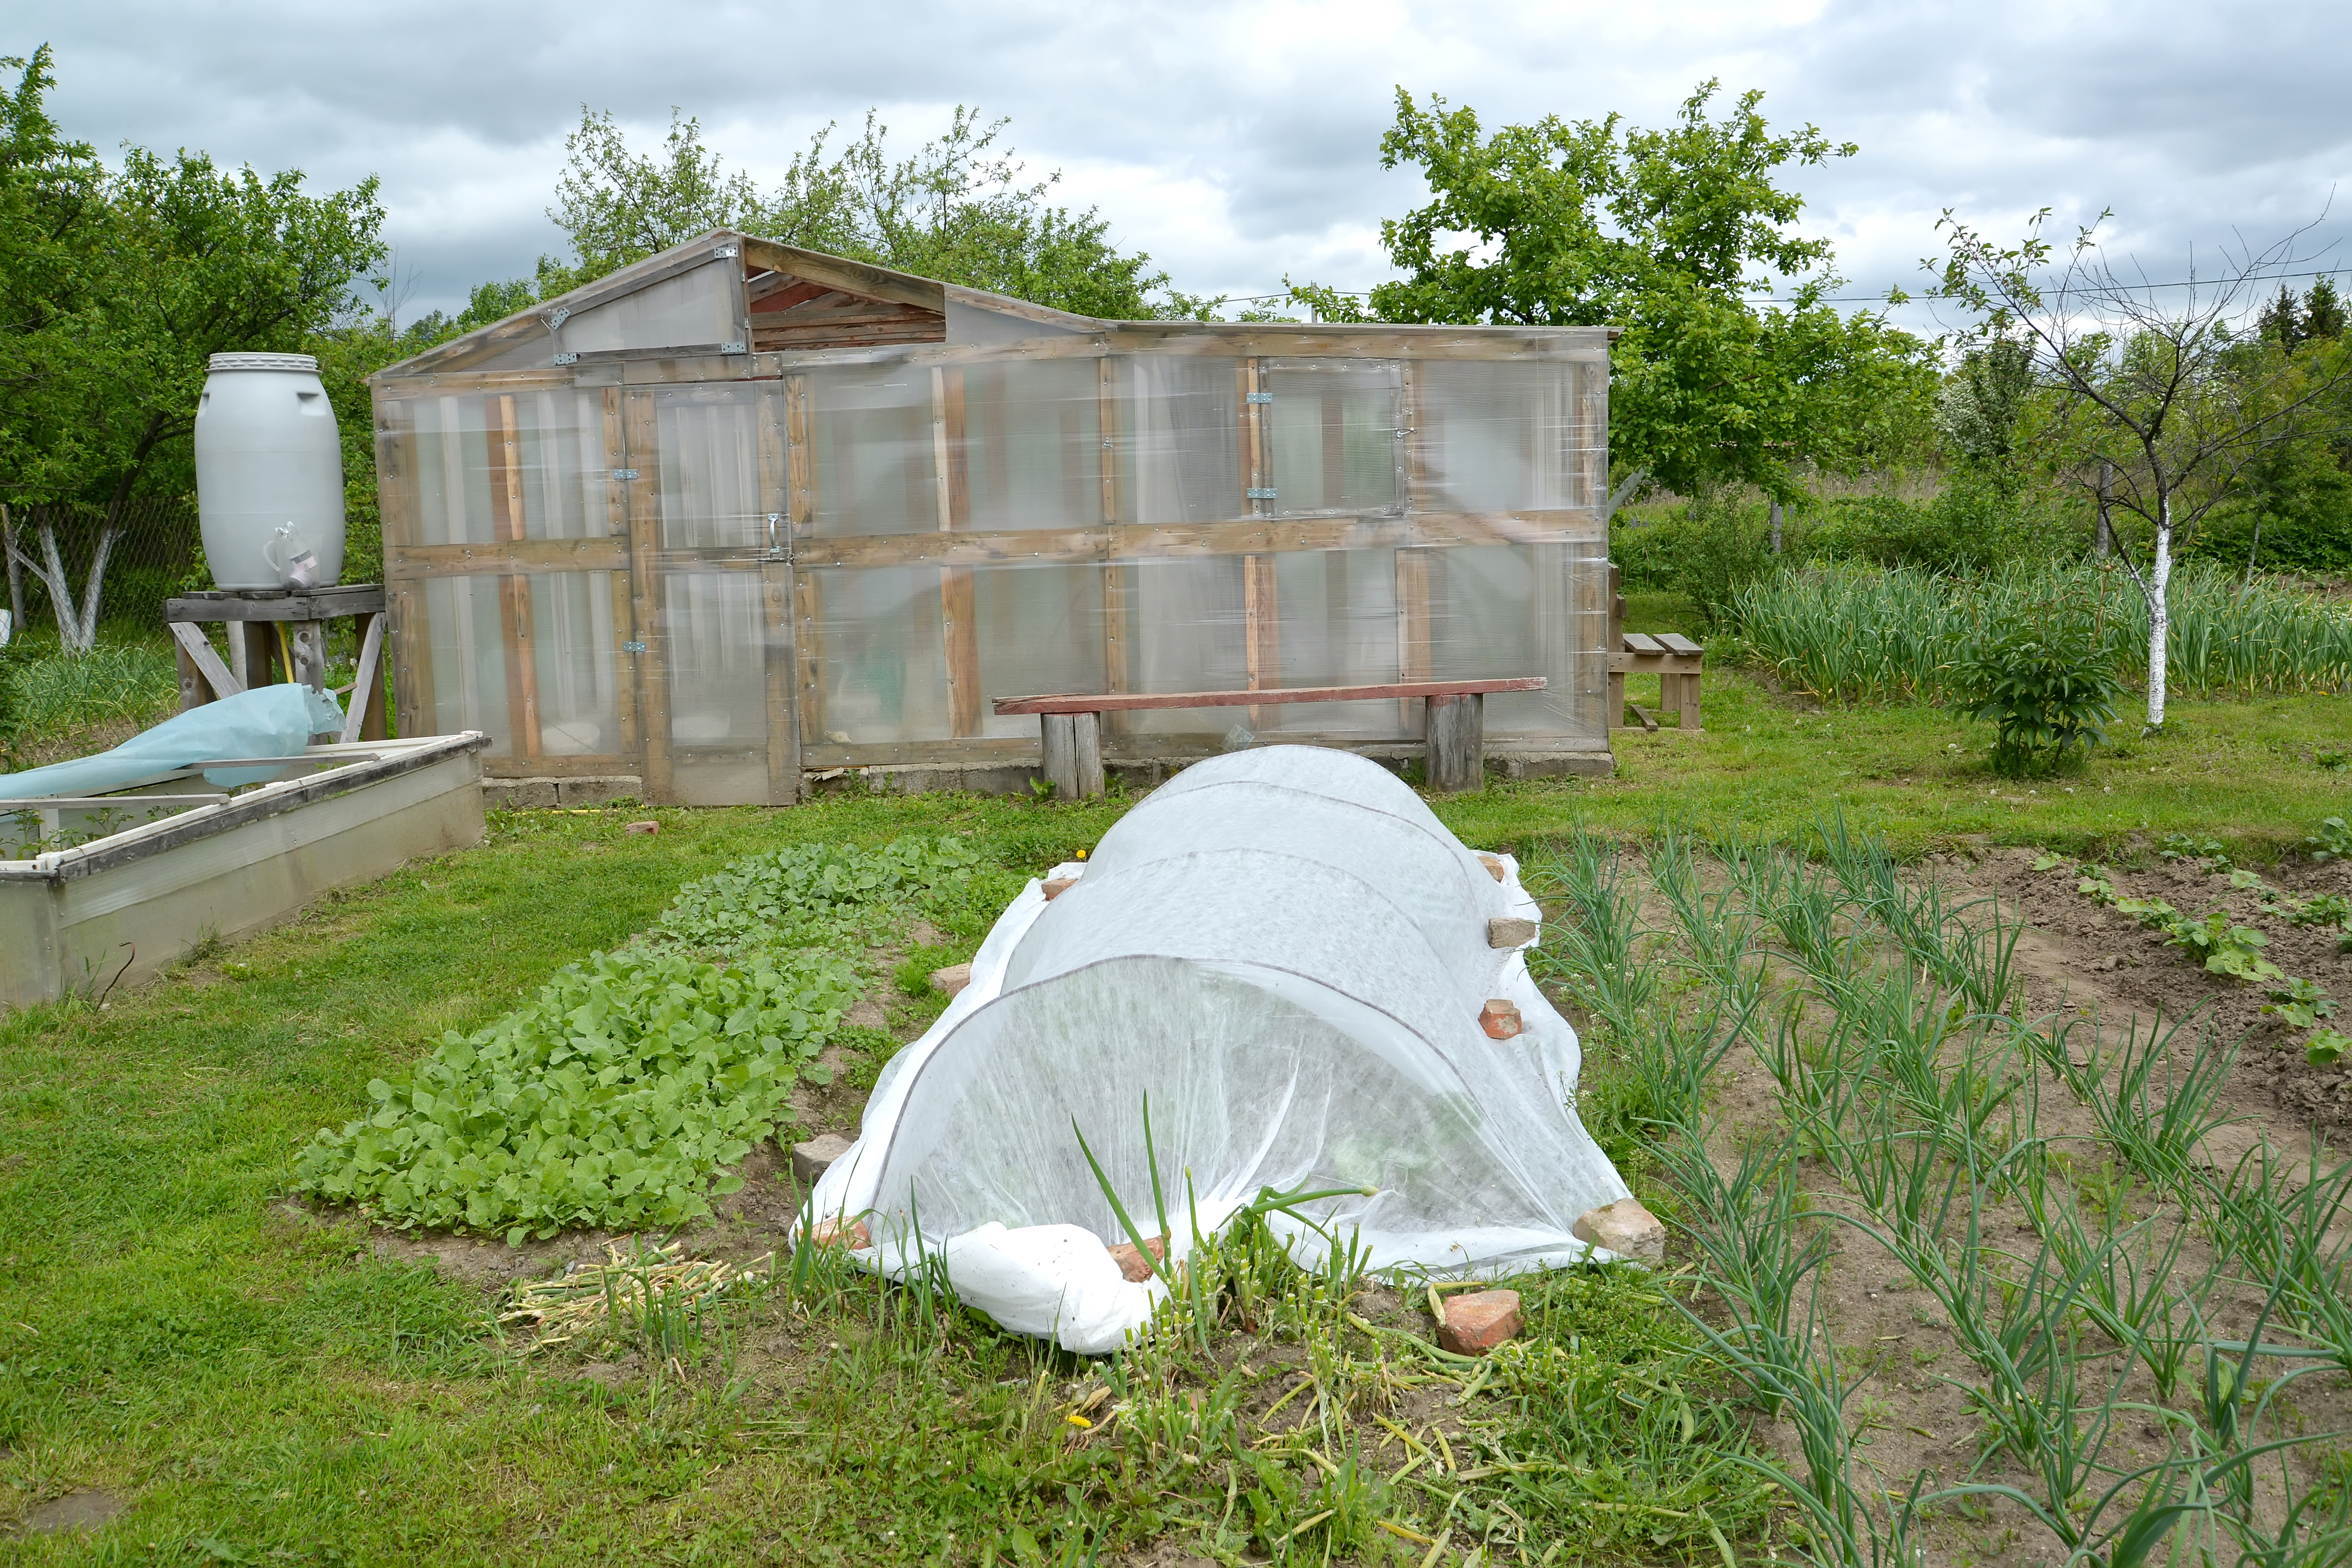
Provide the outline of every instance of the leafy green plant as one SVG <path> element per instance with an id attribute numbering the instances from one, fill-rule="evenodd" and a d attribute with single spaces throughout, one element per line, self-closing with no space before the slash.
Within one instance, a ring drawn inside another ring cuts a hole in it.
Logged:
<path id="1" fill-rule="evenodd" d="M 2231 923 L 2226 911 L 2214 910 L 2197 921 L 2177 916 L 2164 923 L 2167 942 L 2200 958 L 2208 970 L 2253 983 L 2282 978 L 2284 972 L 2261 953 L 2270 942 L 2266 935 L 2245 926 Z"/>
<path id="2" fill-rule="evenodd" d="M 2323 820 L 2315 832 L 2303 841 L 2304 851 L 2315 862 L 2324 862 L 2333 859 L 2352 858 L 2352 826 L 2341 816 L 2331 816 Z"/>
<path id="3" fill-rule="evenodd" d="M 844 952 L 864 948 L 893 923 L 970 879 L 985 858 L 966 838 L 908 836 L 875 851 L 828 844 L 803 844 L 745 858 L 685 887 L 646 937 L 649 945 L 716 956 L 754 951 L 826 946 Z"/>
<path id="4" fill-rule="evenodd" d="M 2336 1004 L 2325 990 L 2308 980 L 2295 977 L 2282 977 L 2268 987 L 2267 994 L 2272 1000 L 2261 1009 L 2265 1014 L 2274 1016 L 2284 1026 L 2299 1030 L 2315 1028 L 2319 1019 L 2333 1015 Z"/>
<path id="5" fill-rule="evenodd" d="M 296 1160 L 298 1189 L 330 1201 L 361 1204 L 391 1224 L 549 1236 L 568 1226 L 667 1226 L 709 1212 L 706 1194 L 740 1189 L 740 1177 L 712 1177 L 785 1120 L 785 1099 L 799 1076 L 824 1080 L 814 1058 L 855 994 L 855 974 L 844 962 L 822 955 L 763 956 L 730 969 L 679 955 L 598 954 L 557 973 L 532 1004 L 469 1036 L 450 1032 L 404 1087 L 377 1079 L 367 1087 L 375 1109 L 336 1131 L 322 1131 Z"/>
<path id="6" fill-rule="evenodd" d="M 2318 749 L 2314 755 L 2316 765 L 2328 772 L 2340 773 L 2352 770 L 2352 754 L 2341 749 Z"/>
<path id="7" fill-rule="evenodd" d="M 2168 834 L 2159 841 L 2158 856 L 2168 860 L 2198 860 L 2216 863 L 2216 868 L 2228 866 L 2229 862 L 2224 846 L 2211 837 L 2175 832 Z"/>
<path id="8" fill-rule="evenodd" d="M 2005 774 L 2021 775 L 2063 763 L 2071 755 L 2105 742 L 2105 726 L 2116 717 L 2115 700 L 2122 687 L 2114 662 L 2101 651 L 2097 623 L 2088 614 L 2043 606 L 2036 613 L 2020 613 L 1994 622 L 1981 640 L 1963 654 L 1954 673 L 1954 699 L 1972 718 L 1995 723 L 1994 769 Z"/>
<path id="9" fill-rule="evenodd" d="M 2305 1057 L 2310 1065 L 2320 1066 L 2333 1065 L 2348 1050 L 2352 1050 L 2352 1038 L 2334 1029 L 2319 1029 L 2305 1044 Z"/>

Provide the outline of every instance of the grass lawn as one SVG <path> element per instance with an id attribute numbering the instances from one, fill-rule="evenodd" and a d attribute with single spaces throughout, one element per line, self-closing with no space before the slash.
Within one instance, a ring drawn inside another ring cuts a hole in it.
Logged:
<path id="1" fill-rule="evenodd" d="M 858 1284 L 749 1311 L 717 1361 L 677 1375 L 599 1381 L 575 1362 L 523 1363 L 491 1334 L 484 1291 L 419 1263 L 379 1256 L 360 1226 L 316 1223 L 283 1203 L 295 1147 L 359 1111 L 371 1078 L 401 1079 L 443 1033 L 491 1022 L 563 964 L 644 929 L 682 884 L 757 850 L 819 840 L 876 845 L 907 833 L 972 832 L 1005 867 L 1031 874 L 1094 842 L 1123 807 L 922 796 L 826 798 L 794 809 L 494 814 L 488 845 L 322 901 L 296 924 L 201 957 L 139 992 L 0 1016 L 0 1530 L 68 1490 L 96 1489 L 130 1505 L 105 1529 L 0 1542 L 9 1562 L 874 1562 L 1050 1556 L 1076 1520 L 1116 1543 L 1149 1542 L 1171 1521 L 1247 1521 L 1319 1473 L 1216 1472 L 1204 1490 L 1178 1451 L 1077 1442 L 1064 1415 L 1089 1368 L 1002 1337 L 960 1330 L 945 1342 L 894 1329 L 903 1307 Z M 1834 809 L 1906 855 L 1972 843 L 2043 844 L 2113 858 L 2165 832 L 2210 836 L 2261 864 L 2352 805 L 2352 781 L 2313 762 L 2352 731 L 2347 700 L 2325 696 L 2179 703 L 2161 741 L 2124 740 L 2065 777 L 2017 784 L 1986 773 L 1990 732 L 1929 709 L 1813 710 L 1728 671 L 1708 677 L 1701 735 L 1622 733 L 1615 778 L 1502 785 L 1436 804 L 1467 844 L 1528 849 L 1584 825 L 1628 839 L 1675 822 L 1793 837 Z M 1545 1304 L 1560 1345 L 1635 1321 L 1663 1356 L 1675 1335 L 1653 1298 L 1595 1303 L 1569 1293 Z M 1666 1548 L 1620 1540 L 1602 1552 L 1722 1562 L 1706 1535 L 1682 1532 Z M 1410 1533 L 1373 1531 L 1359 1557 L 1436 1555 Z M 1490 1507 L 1464 1484 L 1447 1530 Z M 625 836 L 623 822 L 647 814 L 664 823 L 658 837 Z M 945 933 L 967 952 L 980 928 Z"/>

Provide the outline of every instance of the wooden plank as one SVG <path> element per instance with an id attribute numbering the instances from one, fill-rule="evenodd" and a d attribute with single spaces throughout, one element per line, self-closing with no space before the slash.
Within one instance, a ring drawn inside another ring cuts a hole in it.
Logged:
<path id="1" fill-rule="evenodd" d="M 788 460 L 782 416 L 782 391 L 761 395 L 759 401 L 760 506 L 766 510 L 770 545 L 761 574 L 763 625 L 765 732 L 770 805 L 782 806 L 796 804 L 799 795 L 800 737 L 793 700 L 796 662 L 793 648 L 792 531 L 789 517 Z"/>
<path id="2" fill-rule="evenodd" d="M 325 620 L 381 612 L 385 606 L 385 593 L 382 584 L 370 584 L 264 597 L 246 594 L 213 590 L 165 600 L 163 620 L 206 623 Z"/>
<path id="3" fill-rule="evenodd" d="M 1291 703 L 1426 699 L 1430 697 L 1546 689 L 1545 677 L 1520 677 L 1439 681 L 1396 682 L 1365 685 L 1167 693 L 1094 694 L 1053 694 L 995 699 L 991 706 L 997 715 L 1132 710 Z"/>
<path id="4" fill-rule="evenodd" d="M 346 720 L 339 740 L 347 743 L 361 740 L 369 717 L 373 713 L 381 728 L 382 694 L 381 662 L 384 626 L 383 616 L 369 617 L 361 642 Z M 381 735 L 364 738 L 382 739 Z"/>
<path id="5" fill-rule="evenodd" d="M 975 531 L 963 526 L 950 533 L 935 529 L 909 534 L 830 537 L 808 540 L 794 552 L 803 564 L 853 568 L 926 564 L 958 565 L 1158 559 L 1281 553 L 1302 551 L 1407 549 L 1433 551 L 1505 543 L 1569 542 L 1586 539 L 1591 533 L 1583 514 L 1521 514 L 1505 533 L 1495 518 L 1468 514 L 1407 517 L 1387 512 L 1296 518 L 1242 518 L 1220 521 L 1149 526 L 1128 525 Z M 471 570 L 484 570 L 481 546 L 472 548 Z"/>
<path id="6" fill-rule="evenodd" d="M 1663 654 L 1670 651 L 1646 634 L 1624 633 L 1622 637 L 1622 646 L 1625 651 L 1637 654 Z"/>
<path id="7" fill-rule="evenodd" d="M 507 659 L 507 702 L 510 753 L 520 758 L 535 758 L 542 752 L 528 578 L 511 572 L 498 580 L 501 635 Z M 494 538 L 510 547 L 528 539 L 519 423 L 513 395 L 505 395 L 486 400 L 488 475 Z"/>
<path id="8" fill-rule="evenodd" d="M 974 584 L 970 567 L 941 566 L 940 575 L 943 650 L 948 682 L 950 733 L 959 737 L 978 735 L 982 722 L 982 695 L 979 665 Z M 933 408 L 933 447 L 939 532 L 968 531 L 970 509 L 964 371 L 960 367 L 935 367 L 931 372 Z"/>
<path id="9" fill-rule="evenodd" d="M 200 630 L 185 622 L 170 622 L 168 629 L 183 657 L 192 663 L 217 698 L 236 695 L 247 689 L 232 674 Z"/>
<path id="10" fill-rule="evenodd" d="M 401 738 L 413 738 L 432 733 L 437 709 L 433 679 L 430 628 L 422 584 L 398 584 L 390 586 L 387 615 L 391 616 L 395 724 Z"/>
<path id="11" fill-rule="evenodd" d="M 1437 568 L 1431 552 L 1399 548 L 1394 553 L 1398 669 L 1401 683 L 1426 682 L 1433 668 L 1432 575 Z M 1410 731 L 1414 717 L 1410 698 L 1399 700 L 1399 726 Z"/>
<path id="12" fill-rule="evenodd" d="M 783 377 L 788 488 L 786 500 L 795 542 L 814 533 L 814 481 L 809 380 L 804 374 Z"/>
<path id="13" fill-rule="evenodd" d="M 1255 690 L 1279 687 L 1281 676 L 1276 558 L 1270 555 L 1244 556 L 1245 667 L 1248 688 Z M 1273 717 L 1253 704 L 1248 720 L 1254 731 L 1270 721 Z"/>
<path id="14" fill-rule="evenodd" d="M 415 545 L 385 548 L 385 569 L 387 581 L 484 574 L 503 572 L 551 573 L 627 570 L 630 559 L 628 540 L 625 537 L 524 540 L 487 544 Z"/>
<path id="15" fill-rule="evenodd" d="M 948 301 L 1000 315 L 1078 332 L 1097 330 L 1107 323 L 1099 320 L 959 285 L 946 284 L 943 294 Z"/>
<path id="16" fill-rule="evenodd" d="M 1704 650 L 1700 645 L 1679 634 L 1663 633 L 1656 635 L 1656 639 L 1671 653 L 1694 656 L 1703 656 Z"/>
<path id="17" fill-rule="evenodd" d="M 818 283 L 841 291 L 915 307 L 944 316 L 947 298 L 946 286 L 937 281 L 854 260 L 805 250 L 751 237 L 743 237 L 740 241 L 742 258 L 748 264 Z"/>
<path id="18" fill-rule="evenodd" d="M 1608 714 L 1604 729 L 1622 728 L 1627 705 L 1623 675 L 1618 667 L 1618 659 L 1631 657 L 1622 653 L 1625 604 L 1622 591 L 1622 569 L 1612 562 L 1608 568 L 1609 613 L 1604 632 L 1603 647 L 1609 658 L 1606 701 Z"/>
<path id="19" fill-rule="evenodd" d="M 1665 653 L 1643 654 L 1619 652 L 1606 656 L 1606 668 L 1611 671 L 1620 673 L 1696 673 L 1704 668 L 1702 657 Z"/>
<path id="20" fill-rule="evenodd" d="M 214 700 L 199 668 L 185 648 L 175 646 L 174 651 L 179 695 L 179 711 L 185 712 Z"/>
<path id="21" fill-rule="evenodd" d="M 614 752 L 635 767 L 641 753 L 635 658 L 623 646 L 638 638 L 633 610 L 629 528 L 628 481 L 621 477 L 626 468 L 627 441 L 622 391 L 609 386 L 599 393 L 602 450 L 608 473 L 604 484 L 604 538 L 596 542 L 610 557 L 608 590 L 613 637 L 608 655 L 613 663 L 616 742 Z"/>
<path id="22" fill-rule="evenodd" d="M 659 542 L 659 422 L 655 393 L 645 389 L 625 393 L 625 468 L 635 470 L 636 478 L 629 481 L 630 576 L 632 587 L 632 619 L 641 650 L 634 656 L 642 739 L 641 773 L 648 801 L 671 805 L 675 800 L 670 736 L 670 710 L 656 562 Z"/>
<path id="23" fill-rule="evenodd" d="M 803 768 L 807 767 L 810 748 L 825 743 L 822 651 L 821 597 L 819 580 L 814 573 L 796 568 L 794 582 L 795 646 L 797 664 L 797 707 Z"/>

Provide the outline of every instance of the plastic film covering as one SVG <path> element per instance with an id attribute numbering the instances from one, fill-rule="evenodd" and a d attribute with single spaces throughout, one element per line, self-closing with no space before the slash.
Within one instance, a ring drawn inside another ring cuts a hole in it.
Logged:
<path id="1" fill-rule="evenodd" d="M 1542 675 L 1548 689 L 1488 699 L 1487 734 L 1519 749 L 1600 749 L 1606 742 L 1606 547 L 1594 476 L 1605 473 L 1605 364 L 1574 359 L 1250 358 L 1192 352 L 1100 355 L 1005 314 L 1022 335 L 971 362 L 782 363 L 772 380 L 404 395 L 379 405 L 388 571 L 403 578 L 404 710 L 440 728 L 486 730 L 499 772 L 558 758 L 578 772 L 601 757 L 690 801 L 772 800 L 789 770 L 954 760 L 960 742 L 990 742 L 999 755 L 1035 739 L 1034 720 L 993 715 L 988 699 L 1045 691 L 1152 693 Z M 1390 701 L 1136 711 L 1112 716 L 1104 741 L 1113 760 L 1192 755 L 1245 738 L 1405 748 L 1422 739 L 1422 705 Z M 699 268 L 629 297 L 637 310 L 719 310 L 725 267 Z"/>
<path id="2" fill-rule="evenodd" d="M 1093 1354 L 1112 1349 L 1147 1319 L 1162 1289 L 1103 1277 L 1103 1245 L 1124 1236 L 1079 1143 L 1081 1134 L 1131 1215 L 1154 1226 L 1144 1103 L 1180 1257 L 1195 1212 L 1209 1231 L 1265 1188 L 1369 1189 L 1309 1206 L 1322 1229 L 1291 1226 L 1286 1237 L 1305 1262 L 1319 1258 L 1328 1237 L 1354 1237 L 1379 1268 L 1487 1277 L 1587 1257 L 1570 1230 L 1580 1215 L 1628 1194 L 1622 1180 L 1570 1110 L 1580 1062 L 1574 1033 L 1531 984 L 1522 953 L 1487 946 L 1491 917 L 1539 914 L 1515 878 L 1498 883 L 1406 787 L 1374 763 L 1341 752 L 1289 746 L 1256 749 L 1196 764 L 1127 815 L 1050 905 L 1034 885 L 1003 916 L 974 963 L 972 984 L 924 1037 L 893 1058 L 869 1102 L 859 1142 L 818 1183 L 816 1213 L 866 1218 L 870 1265 L 902 1271 L 920 1246 L 943 1257 L 958 1290 L 1004 1325 Z M 1516 1002 L 1526 1030 L 1498 1043 L 1478 1026 L 1478 1010 L 1494 996 Z"/>

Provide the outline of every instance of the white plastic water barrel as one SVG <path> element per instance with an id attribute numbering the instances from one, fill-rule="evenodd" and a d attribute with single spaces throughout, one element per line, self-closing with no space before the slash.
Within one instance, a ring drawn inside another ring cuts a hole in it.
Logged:
<path id="1" fill-rule="evenodd" d="M 303 353 L 214 353 L 195 417 L 194 438 L 201 531 L 206 559 L 217 585 L 224 590 L 331 585 L 340 578 L 346 536 L 341 445 L 335 419 L 313 358 Z"/>

